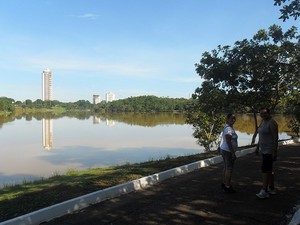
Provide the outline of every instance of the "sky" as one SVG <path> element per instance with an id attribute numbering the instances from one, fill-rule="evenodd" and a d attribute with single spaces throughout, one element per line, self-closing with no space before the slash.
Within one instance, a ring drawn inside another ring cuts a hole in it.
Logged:
<path id="1" fill-rule="evenodd" d="M 291 19 L 285 22 L 278 19 L 280 15 L 279 6 L 273 6 L 274 0 L 115 0 L 0 0 L 0 95 L 19 101 L 42 99 L 42 71 L 48 68 L 52 71 L 53 87 L 53 99 L 63 102 L 74 102 L 80 100 L 86 100 L 93 101 L 93 95 L 99 95 L 103 101 L 107 92 L 115 93 L 116 99 L 147 95 L 154 95 L 159 97 L 182 98 L 189 98 L 201 84 L 200 76 L 195 72 L 195 64 L 199 62 L 203 53 L 215 49 L 219 45 L 228 45 L 233 46 L 235 41 L 252 38 L 259 29 L 267 29 L 274 24 L 279 24 L 285 31 L 293 25 L 298 26 L 299 21 Z"/>

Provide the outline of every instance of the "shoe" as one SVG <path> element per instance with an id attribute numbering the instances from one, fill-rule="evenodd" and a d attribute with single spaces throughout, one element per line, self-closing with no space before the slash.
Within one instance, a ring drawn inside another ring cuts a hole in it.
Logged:
<path id="1" fill-rule="evenodd" d="M 263 189 L 261 189 L 259 193 L 255 195 L 259 198 L 262 199 L 270 198 L 269 197 L 268 191 L 267 193 L 264 189 Z"/>
<path id="2" fill-rule="evenodd" d="M 273 195 L 277 194 L 277 190 L 274 188 L 272 189 L 268 188 L 268 193 L 272 195 Z"/>
<path id="3" fill-rule="evenodd" d="M 231 193 L 229 194 L 236 193 L 236 189 L 235 191 L 231 185 L 228 189 L 224 184 L 224 189 L 223 189 L 225 193 Z"/>

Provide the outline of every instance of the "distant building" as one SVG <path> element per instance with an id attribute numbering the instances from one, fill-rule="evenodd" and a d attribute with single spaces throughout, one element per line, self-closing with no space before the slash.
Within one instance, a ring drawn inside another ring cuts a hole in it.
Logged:
<path id="1" fill-rule="evenodd" d="M 43 101 L 48 100 L 53 100 L 52 89 L 52 73 L 50 69 L 45 69 L 42 73 L 42 99 Z"/>
<path id="2" fill-rule="evenodd" d="M 100 103 L 100 95 L 93 95 L 93 104 L 97 104 Z"/>
<path id="3" fill-rule="evenodd" d="M 111 102 L 115 100 L 115 94 L 111 93 L 113 92 L 110 92 L 106 93 L 106 102 Z"/>

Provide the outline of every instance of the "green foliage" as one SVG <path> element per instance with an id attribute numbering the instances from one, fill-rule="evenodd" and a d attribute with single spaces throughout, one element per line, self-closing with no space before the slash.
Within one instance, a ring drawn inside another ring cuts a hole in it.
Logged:
<path id="1" fill-rule="evenodd" d="M 185 111 L 191 100 L 183 98 L 167 98 L 152 96 L 140 96 L 138 97 L 132 97 L 125 99 L 118 100 L 111 102 L 105 103 L 107 102 L 103 101 L 97 105 L 93 104 L 86 100 L 79 100 L 73 103 L 65 103 L 57 101 L 43 101 L 40 99 L 33 101 L 28 99 L 23 102 L 17 101 L 13 104 L 14 101 L 15 100 L 3 97 L 2 100 L 0 98 L 0 111 L 6 111 L 3 109 L 9 108 L 8 105 L 13 106 L 11 107 L 17 106 L 19 111 L 28 112 L 32 113 L 50 111 L 54 112 L 77 111 L 89 111 L 102 114 L 108 113 L 121 112 L 162 112 Z"/>
<path id="2" fill-rule="evenodd" d="M 299 137 L 300 135 L 300 92 L 299 88 L 298 90 L 293 89 L 295 90 L 292 90 L 292 94 L 288 95 L 286 103 L 285 112 L 292 115 L 292 117 L 288 125 L 289 128 L 293 131 L 293 135 L 297 137 Z"/>
<path id="3" fill-rule="evenodd" d="M 296 27 L 292 27 L 284 33 L 280 26 L 274 25 L 267 30 L 260 30 L 250 40 L 244 39 L 245 40 L 235 42 L 234 47 L 226 46 L 222 47 L 218 45 L 217 49 L 203 53 L 200 63 L 196 65 L 196 71 L 204 80 L 201 90 L 208 96 L 211 90 L 218 89 L 220 94 L 218 96 L 224 103 L 228 104 L 232 103 L 243 108 L 249 108 L 252 112 L 256 112 L 261 107 L 267 107 L 274 109 L 279 103 L 281 99 L 289 93 L 295 86 L 299 88 L 299 38 Z M 212 101 L 213 97 L 209 97 L 202 100 Z M 196 93 L 200 91 L 196 90 Z M 216 105 L 221 101 L 218 101 Z"/>
<path id="4" fill-rule="evenodd" d="M 218 113 L 222 112 L 224 108 L 229 108 L 230 102 L 227 102 L 226 93 L 224 90 L 218 89 L 218 87 L 214 85 L 215 84 L 211 81 L 205 81 L 207 80 L 203 81 L 202 86 L 196 89 L 195 92 L 192 96 L 194 100 L 194 111 L 201 109 L 202 112 L 205 112 Z"/>
<path id="5" fill-rule="evenodd" d="M 281 20 L 285 21 L 291 17 L 293 17 L 296 21 L 300 14 L 300 0 L 274 0 L 274 5 L 281 6 L 283 7 L 280 9 L 281 15 L 279 18 L 279 19 L 283 19 Z M 287 2 L 289 3 L 286 3 Z"/>
<path id="6" fill-rule="evenodd" d="M 136 97 L 131 97 L 107 103 L 98 103 L 96 111 L 100 111 L 103 110 L 107 112 L 158 112 L 181 111 L 185 111 L 186 107 L 189 103 L 189 100 L 182 98 L 167 98 L 152 96 L 140 96 Z"/>
<path id="7" fill-rule="evenodd" d="M 213 150 L 213 147 L 217 146 L 218 139 L 224 125 L 224 117 L 221 113 L 225 103 L 224 100 L 224 93 L 211 85 L 211 82 L 204 82 L 201 88 L 197 88 L 193 97 L 194 101 L 190 103 L 187 113 L 187 117 L 186 122 L 192 125 L 194 130 L 193 135 L 196 138 L 199 145 L 203 146 L 206 152 Z"/>
<path id="8" fill-rule="evenodd" d="M 13 104 L 14 102 L 14 100 L 10 98 L 4 97 L 0 97 L 0 112 L 10 113 L 14 112 L 15 108 Z"/>
<path id="9" fill-rule="evenodd" d="M 209 143 L 214 141 L 215 138 L 211 128 L 215 126 L 216 114 L 222 112 L 243 112 L 246 110 L 254 113 L 255 121 L 255 131 L 258 126 L 256 112 L 262 107 L 268 107 L 274 110 L 277 105 L 281 104 L 281 108 L 287 103 L 286 99 L 300 89 L 300 59 L 299 55 L 300 49 L 300 37 L 297 32 L 297 27 L 292 27 L 285 32 L 277 25 L 271 25 L 268 30 L 259 30 L 250 40 L 246 39 L 235 42 L 233 47 L 229 46 L 219 46 L 210 52 L 204 52 L 200 61 L 196 66 L 196 71 L 203 80 L 201 87 L 196 89 L 193 98 L 197 103 L 189 109 L 188 118 L 188 122 L 193 124 L 195 130 L 194 135 L 202 145 L 209 149 Z M 252 143 L 255 141 L 256 133 L 254 133 Z"/>
<path id="10" fill-rule="evenodd" d="M 56 100 L 50 101 L 49 100 L 45 101 L 38 99 L 35 101 L 33 101 L 29 99 L 28 99 L 23 102 L 23 103 L 19 101 L 16 102 L 15 105 L 27 109 L 36 109 L 34 110 L 41 109 L 47 109 L 53 111 L 58 111 L 55 109 L 60 108 L 60 112 L 63 108 L 66 110 L 92 110 L 93 108 L 93 104 L 86 100 L 78 100 L 77 102 L 71 103 L 66 103 L 60 102 Z"/>
<path id="11" fill-rule="evenodd" d="M 224 120 L 225 122 L 224 116 L 220 115 L 206 113 L 199 111 L 189 115 L 187 119 L 187 123 L 192 124 L 194 129 L 193 136 L 197 139 L 197 143 L 202 146 L 204 147 L 206 152 L 213 150 L 213 147 L 217 145 L 218 139 L 224 125 Z"/>
<path id="12" fill-rule="evenodd" d="M 298 137 L 300 137 L 300 120 L 298 120 L 294 118 L 292 119 L 291 119 L 289 124 L 288 126 L 293 132 L 293 136 Z"/>

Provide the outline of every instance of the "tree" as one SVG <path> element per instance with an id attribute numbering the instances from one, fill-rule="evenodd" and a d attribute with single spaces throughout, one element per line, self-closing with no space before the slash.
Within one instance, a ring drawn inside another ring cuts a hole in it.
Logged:
<path id="1" fill-rule="evenodd" d="M 280 8 L 281 16 L 278 18 L 281 19 L 284 21 L 285 21 L 291 17 L 294 17 L 295 21 L 300 15 L 300 0 L 274 0 L 274 5 L 279 6 L 283 5 L 282 6 L 281 10 Z M 287 2 L 289 2 L 288 4 L 284 4 Z"/>
<path id="2" fill-rule="evenodd" d="M 221 115 L 210 112 L 204 113 L 206 112 L 193 110 L 187 115 L 187 119 L 186 121 L 187 123 L 192 125 L 194 130 L 193 135 L 197 140 L 198 144 L 204 147 L 205 151 L 208 152 L 212 150 L 214 146 L 217 146 L 219 136 L 221 132 L 224 123 L 224 119 Z"/>
<path id="3" fill-rule="evenodd" d="M 77 109 L 84 110 L 88 110 L 92 108 L 92 104 L 87 100 L 79 100 L 75 102 L 74 105 L 75 105 Z"/>
<path id="4" fill-rule="evenodd" d="M 10 98 L 4 97 L 0 97 L 0 111 L 7 112 L 11 113 L 12 112 L 16 109 L 15 108 L 13 104 L 14 102 L 14 100 Z"/>
<path id="5" fill-rule="evenodd" d="M 28 99 L 26 99 L 25 102 L 24 102 L 26 107 L 31 108 L 33 103 L 32 100 Z"/>
<path id="6" fill-rule="evenodd" d="M 224 107 L 225 101 L 225 92 L 216 88 L 211 81 L 204 81 L 201 88 L 197 88 L 192 96 L 194 100 L 189 106 L 187 113 L 187 118 L 186 122 L 192 125 L 194 130 L 193 135 L 197 140 L 198 144 L 204 147 L 205 151 L 211 151 L 215 145 L 216 147 L 219 141 L 218 139 L 223 127 L 224 121 L 224 117 L 221 112 Z"/>
<path id="7" fill-rule="evenodd" d="M 296 90 L 294 88 L 288 96 L 286 100 L 286 113 L 289 113 L 287 114 L 292 115 L 292 117 L 288 125 L 288 126 L 292 131 L 293 132 L 292 136 L 295 137 L 300 137 L 300 89 Z"/>
<path id="8" fill-rule="evenodd" d="M 202 83 L 202 95 L 208 97 L 197 97 L 210 104 L 220 105 L 220 101 L 215 102 L 214 97 L 209 97 L 211 90 L 218 89 L 223 95 L 223 102 L 231 108 L 233 104 L 239 109 L 247 109 L 254 114 L 256 123 L 255 126 L 257 131 L 257 123 L 256 112 L 262 107 L 268 107 L 274 110 L 279 103 L 291 90 L 300 88 L 299 79 L 299 47 L 300 40 L 296 27 L 292 27 L 284 33 L 279 25 L 271 25 L 268 30 L 260 30 L 250 40 L 244 39 L 245 40 L 235 42 L 234 47 L 226 46 L 219 46 L 210 52 L 204 52 L 199 64 L 196 64 L 196 72 L 206 81 Z M 254 143 L 256 134 L 251 142 Z M 209 84 L 211 88 L 205 88 Z"/>
<path id="9" fill-rule="evenodd" d="M 37 99 L 37 100 L 33 102 L 34 107 L 37 108 L 43 108 L 44 104 L 44 101 L 40 99 Z"/>
<path id="10" fill-rule="evenodd" d="M 107 103 L 106 106 L 106 110 L 109 112 L 164 112 L 177 110 L 182 111 L 186 110 L 185 109 L 186 105 L 188 105 L 189 101 L 188 99 L 180 98 L 171 98 L 151 96 L 140 96 L 136 97 L 130 97 L 126 99 L 123 99 Z"/>

